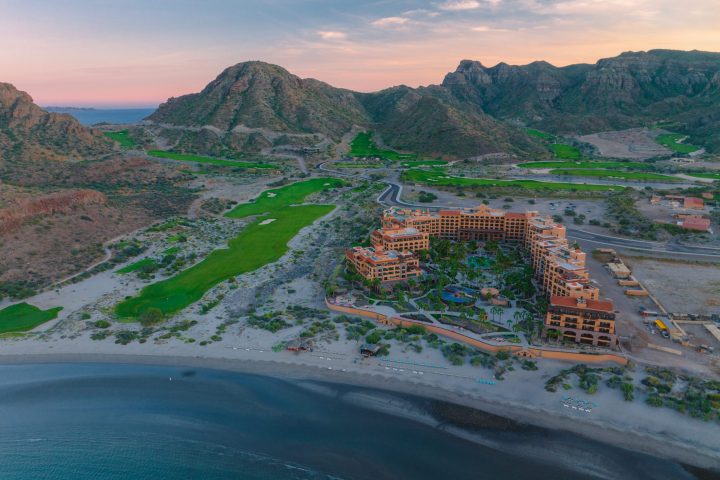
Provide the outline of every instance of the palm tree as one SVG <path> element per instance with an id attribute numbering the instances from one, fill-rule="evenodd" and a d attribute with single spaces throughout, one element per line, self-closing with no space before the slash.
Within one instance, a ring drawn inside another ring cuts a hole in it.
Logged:
<path id="1" fill-rule="evenodd" d="M 500 320 L 502 319 L 502 315 L 504 312 L 502 308 L 498 306 L 494 306 L 490 309 L 493 317 L 493 322 L 495 318 L 495 315 L 499 315 L 500 316 Z"/>
<path id="2" fill-rule="evenodd" d="M 520 322 L 524 317 L 524 315 L 522 311 L 518 310 L 516 310 L 513 315 L 513 317 L 515 321 L 516 324 Z"/>
<path id="3" fill-rule="evenodd" d="M 497 313 L 499 317 L 499 321 L 502 322 L 502 318 L 504 313 L 504 309 L 498 306 L 495 306 L 496 312 Z"/>

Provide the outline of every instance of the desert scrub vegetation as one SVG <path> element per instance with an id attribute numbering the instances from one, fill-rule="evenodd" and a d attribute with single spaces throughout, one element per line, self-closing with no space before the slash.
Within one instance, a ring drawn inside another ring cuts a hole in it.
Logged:
<path id="1" fill-rule="evenodd" d="M 645 367 L 646 376 L 641 383 L 646 394 L 646 404 L 655 407 L 667 407 L 689 416 L 707 421 L 720 421 L 720 382 L 691 376 L 679 375 L 670 370 L 657 367 Z"/>

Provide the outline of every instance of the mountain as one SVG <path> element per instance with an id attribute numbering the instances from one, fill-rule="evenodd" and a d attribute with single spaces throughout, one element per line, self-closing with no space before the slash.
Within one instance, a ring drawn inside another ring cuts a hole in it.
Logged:
<path id="1" fill-rule="evenodd" d="M 647 52 L 627 52 L 612 58 L 602 59 L 593 65 L 585 64 L 556 67 L 546 62 L 536 62 L 522 66 L 512 66 L 502 63 L 489 68 L 476 61 L 463 60 L 455 71 L 445 77 L 442 86 L 460 101 L 475 105 L 486 113 L 502 120 L 519 122 L 556 133 L 587 133 L 660 123 L 672 129 L 690 135 L 692 142 L 707 146 L 710 151 L 720 151 L 720 58 L 720 53 L 692 51 L 652 50 Z"/>
<path id="2" fill-rule="evenodd" d="M 296 133 L 322 133 L 337 140 L 354 125 L 364 123 L 368 120 L 363 109 L 352 92 L 335 88 L 325 83 L 311 79 L 301 79 L 278 66 L 253 61 L 238 64 L 225 70 L 199 93 L 172 98 L 160 106 L 156 112 L 148 118 L 154 122 L 188 126 L 210 125 L 224 131 L 231 131 L 237 127 L 262 128 L 274 131 Z"/>
<path id="3" fill-rule="evenodd" d="M 693 51 L 652 50 L 647 52 L 629 52 L 591 64 L 581 64 L 558 67 L 542 61 L 516 67 L 503 63 L 487 68 L 477 61 L 463 60 L 455 71 L 447 74 L 441 84 L 418 88 L 399 86 L 372 93 L 359 93 L 337 88 L 316 80 L 299 78 L 281 67 L 256 61 L 241 63 L 227 69 L 199 93 L 169 99 L 148 119 L 164 126 L 195 128 L 193 133 L 186 129 L 183 137 L 175 143 L 180 147 L 210 149 L 220 141 L 223 149 L 260 151 L 272 146 L 279 134 L 319 134 L 336 142 L 354 127 L 376 130 L 384 143 L 394 148 L 427 155 L 464 157 L 496 152 L 541 156 L 548 153 L 518 127 L 529 126 L 559 134 L 571 135 L 641 126 L 657 125 L 689 135 L 691 142 L 704 146 L 710 151 L 720 151 L 720 53 Z"/>
<path id="4" fill-rule="evenodd" d="M 337 88 L 313 79 L 301 79 L 279 66 L 254 61 L 237 64 L 225 70 L 199 93 L 170 99 L 147 119 L 159 125 L 191 128 L 206 127 L 201 131 L 187 130 L 178 145 L 211 148 L 210 140 L 215 137 L 226 147 L 262 149 L 271 145 L 273 136 L 282 133 L 299 135 L 319 134 L 337 142 L 354 127 L 374 129 L 390 147 L 431 155 L 467 156 L 502 151 L 541 151 L 522 131 L 493 119 L 472 105 L 464 105 L 440 87 L 417 89 L 401 86 L 370 94 L 359 93 Z M 265 139 L 258 138 L 258 134 L 265 134 Z"/>
<path id="5" fill-rule="evenodd" d="M 0 163 L 5 161 L 77 160 L 109 153 L 113 148 L 112 143 L 105 139 L 101 133 L 84 127 L 70 115 L 50 113 L 37 106 L 28 94 L 7 83 L 0 83 Z"/>

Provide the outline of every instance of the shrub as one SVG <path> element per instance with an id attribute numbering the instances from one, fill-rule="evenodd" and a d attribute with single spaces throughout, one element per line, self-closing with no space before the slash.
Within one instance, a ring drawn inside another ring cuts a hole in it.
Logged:
<path id="1" fill-rule="evenodd" d="M 150 307 L 140 314 L 139 321 L 142 326 L 149 326 L 157 324 L 163 321 L 164 317 L 163 312 L 159 308 L 155 307 Z"/>
<path id="2" fill-rule="evenodd" d="M 381 332 L 378 330 L 374 330 L 374 331 L 365 337 L 366 342 L 370 344 L 378 344 L 381 339 Z"/>
<path id="3" fill-rule="evenodd" d="M 634 399 L 634 385 L 626 382 L 621 384 L 621 388 L 623 395 L 625 401 L 633 401 Z"/>
<path id="4" fill-rule="evenodd" d="M 99 320 L 95 322 L 94 325 L 96 328 L 105 329 L 110 327 L 111 326 L 110 322 L 109 322 L 105 320 Z"/>
<path id="5" fill-rule="evenodd" d="M 655 407 L 662 407 L 664 404 L 663 398 L 656 394 L 651 394 L 651 395 L 647 397 L 646 402 L 649 405 Z"/>

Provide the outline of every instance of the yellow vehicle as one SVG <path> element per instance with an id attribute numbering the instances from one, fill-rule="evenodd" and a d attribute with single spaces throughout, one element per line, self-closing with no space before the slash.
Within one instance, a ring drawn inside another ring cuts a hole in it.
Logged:
<path id="1" fill-rule="evenodd" d="M 655 325 L 660 331 L 663 336 L 664 337 L 668 338 L 669 336 L 669 332 L 668 328 L 665 323 L 661 320 L 660 319 L 656 319 L 654 323 L 655 323 Z"/>

